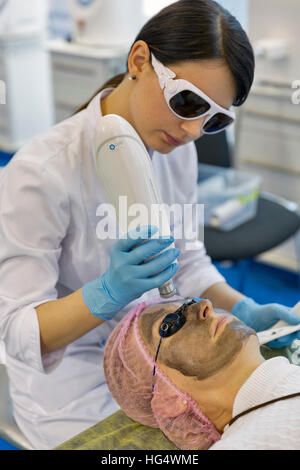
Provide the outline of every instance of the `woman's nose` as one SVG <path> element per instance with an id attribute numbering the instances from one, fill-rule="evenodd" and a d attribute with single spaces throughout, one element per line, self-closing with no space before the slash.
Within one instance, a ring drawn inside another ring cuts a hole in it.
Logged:
<path id="1" fill-rule="evenodd" d="M 213 312 L 213 306 L 210 300 L 206 299 L 202 299 L 202 300 L 193 305 L 193 306 L 196 310 L 197 316 L 200 321 L 207 321 Z"/>
<path id="2" fill-rule="evenodd" d="M 196 140 L 202 136 L 203 135 L 202 128 L 204 122 L 206 118 L 206 116 L 195 120 L 189 120 L 191 121 L 186 120 L 182 121 L 181 125 L 181 129 L 182 129 L 184 133 L 194 140 Z"/>

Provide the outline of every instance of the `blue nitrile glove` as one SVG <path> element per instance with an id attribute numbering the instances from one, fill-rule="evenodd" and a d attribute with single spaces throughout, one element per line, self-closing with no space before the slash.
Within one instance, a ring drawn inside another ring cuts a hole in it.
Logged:
<path id="1" fill-rule="evenodd" d="M 149 240 L 149 238 L 159 230 L 154 226 L 143 226 L 128 233 L 123 237 L 118 240 L 111 250 L 110 255 L 110 265 L 107 271 L 99 278 L 84 285 L 82 289 L 82 295 L 84 301 L 93 315 L 106 320 L 110 320 L 126 305 L 139 297 L 145 292 L 162 285 L 174 276 L 178 268 L 178 263 L 173 263 L 180 254 L 180 250 L 176 249 L 169 249 L 157 256 L 153 259 L 142 264 L 146 260 L 152 256 L 158 254 L 174 241 L 173 237 L 159 237 Z"/>
<path id="2" fill-rule="evenodd" d="M 266 330 L 271 327 L 280 320 L 284 321 L 291 325 L 296 325 L 300 323 L 300 318 L 291 312 L 290 308 L 275 303 L 263 305 L 259 305 L 252 298 L 245 298 L 237 303 L 232 310 L 232 314 L 252 328 L 257 332 Z M 296 339 L 300 339 L 300 330 L 289 335 L 276 339 L 266 344 L 273 348 L 281 348 L 289 345 Z"/>

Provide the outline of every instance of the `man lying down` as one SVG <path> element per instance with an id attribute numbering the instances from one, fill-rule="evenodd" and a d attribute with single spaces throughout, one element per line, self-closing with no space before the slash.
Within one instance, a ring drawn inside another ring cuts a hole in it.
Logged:
<path id="1" fill-rule="evenodd" d="M 300 367 L 289 363 L 288 359 L 279 356 L 265 361 L 260 352 L 258 339 L 254 331 L 230 314 L 215 312 L 210 301 L 205 299 L 195 299 L 182 310 L 183 300 L 151 304 L 142 303 L 128 313 L 112 332 L 105 349 L 104 366 L 108 386 L 117 403 L 128 416 L 139 423 L 161 430 L 179 449 L 241 450 L 246 449 L 300 449 Z M 183 311 L 184 320 L 174 328 L 171 335 L 162 338 L 156 365 L 155 359 L 161 337 L 159 332 L 169 330 L 163 320 L 168 314 Z M 264 405 L 241 416 L 239 414 L 260 404 Z M 283 399 L 281 398 L 298 392 L 298 395 Z M 282 399 L 269 404 L 265 403 L 278 398 Z M 235 423 L 229 423 L 236 417 Z"/>

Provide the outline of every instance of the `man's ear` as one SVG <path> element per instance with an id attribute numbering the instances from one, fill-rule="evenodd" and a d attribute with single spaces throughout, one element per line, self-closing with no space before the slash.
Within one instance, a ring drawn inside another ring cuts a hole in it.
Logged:
<path id="1" fill-rule="evenodd" d="M 176 393 L 175 391 L 170 393 L 169 388 L 166 395 L 162 393 L 156 393 L 152 399 L 151 404 L 152 409 L 154 414 L 160 417 L 165 418 L 174 418 L 182 414 L 186 411 L 188 406 L 187 401 Z"/>

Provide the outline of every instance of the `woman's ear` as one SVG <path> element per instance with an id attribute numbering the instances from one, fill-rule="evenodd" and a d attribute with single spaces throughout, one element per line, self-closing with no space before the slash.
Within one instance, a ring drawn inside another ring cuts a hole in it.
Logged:
<path id="1" fill-rule="evenodd" d="M 133 46 L 129 55 L 128 62 L 128 69 L 131 76 L 136 75 L 139 79 L 139 74 L 141 74 L 145 68 L 149 66 L 150 58 L 150 51 L 148 46 L 146 42 L 141 40 L 136 42 Z"/>

